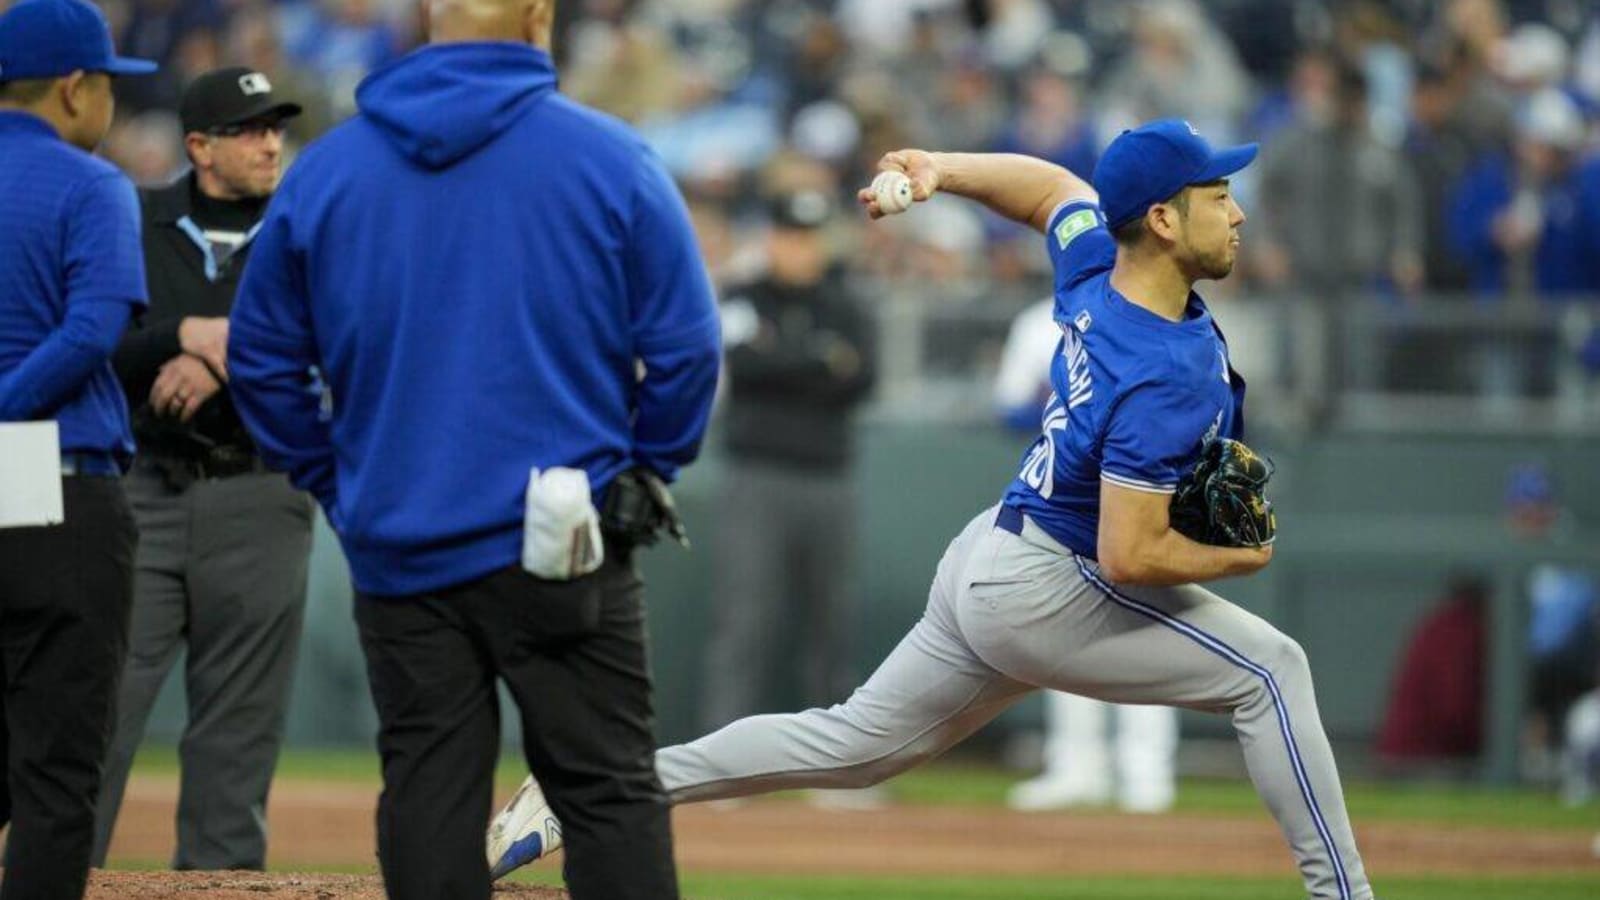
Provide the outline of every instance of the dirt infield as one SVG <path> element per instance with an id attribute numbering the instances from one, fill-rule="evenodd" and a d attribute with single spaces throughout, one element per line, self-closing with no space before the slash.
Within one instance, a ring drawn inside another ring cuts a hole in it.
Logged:
<path id="1" fill-rule="evenodd" d="M 731 809 L 691 806 L 676 811 L 677 859 L 684 870 L 805 875 L 820 872 L 868 875 L 1084 875 L 1101 874 L 1292 875 L 1294 866 L 1268 815 L 1238 818 L 1181 814 L 1145 817 L 1105 813 L 1018 814 L 990 808 L 896 807 L 874 811 L 826 811 L 782 801 L 754 803 Z M 303 868 L 374 864 L 372 788 L 299 781 L 277 784 L 271 802 L 271 873 L 96 872 L 89 895 L 93 900 L 174 898 L 364 900 L 383 897 L 376 876 L 284 874 Z M 1584 832 L 1382 823 L 1358 830 L 1369 869 L 1389 875 L 1549 874 L 1559 872 L 1600 872 Z M 171 856 L 176 787 L 173 779 L 140 778 L 131 783 L 111 851 L 113 861 L 160 861 Z M 512 885 L 495 896 L 533 900 L 566 896 L 559 891 Z"/>
<path id="2" fill-rule="evenodd" d="M 98 871 L 92 874 L 87 900 L 243 900 L 386 900 L 377 876 L 333 875 L 321 874 L 153 872 Z M 563 890 L 508 885 L 497 888 L 495 897 L 510 900 L 562 900 L 568 896 Z"/>

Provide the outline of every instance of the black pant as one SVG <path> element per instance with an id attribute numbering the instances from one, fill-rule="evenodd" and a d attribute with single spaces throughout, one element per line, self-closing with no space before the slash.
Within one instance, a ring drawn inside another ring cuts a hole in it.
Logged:
<path id="1" fill-rule="evenodd" d="M 136 529 L 119 479 L 81 476 L 63 478 L 64 523 L 53 527 L 0 529 L 0 706 L 0 758 L 7 761 L 5 779 L 0 782 L 0 827 L 10 823 L 1 900 L 83 897 L 93 842 L 94 811 L 113 719 L 114 699 L 127 651 Z"/>
<path id="2" fill-rule="evenodd" d="M 655 743 L 641 581 L 622 548 L 607 546 L 607 562 L 596 574 L 570 582 L 541 581 L 517 568 L 436 593 L 400 598 L 357 595 L 355 613 L 380 723 L 379 746 L 385 779 L 377 819 L 379 858 L 389 896 L 398 900 L 470 900 L 490 897 L 485 838 L 500 731 L 495 679 L 504 679 L 522 715 L 526 759 L 563 827 L 565 880 L 574 900 L 672 900 L 678 896 L 668 806 L 653 765 Z"/>

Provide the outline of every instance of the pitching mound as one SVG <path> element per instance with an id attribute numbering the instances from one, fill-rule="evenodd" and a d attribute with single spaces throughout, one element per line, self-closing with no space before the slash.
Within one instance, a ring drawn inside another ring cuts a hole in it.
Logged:
<path id="1" fill-rule="evenodd" d="M 245 872 L 221 872 L 109 871 L 95 870 L 91 875 L 87 900 L 274 900 L 386 900 L 378 875 L 335 875 Z M 521 885 L 497 886 L 495 897 L 510 900 L 566 900 L 566 891 Z"/>

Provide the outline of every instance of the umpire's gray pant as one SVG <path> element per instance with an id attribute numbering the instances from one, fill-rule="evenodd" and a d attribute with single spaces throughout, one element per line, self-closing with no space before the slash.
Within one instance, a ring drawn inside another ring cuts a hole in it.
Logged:
<path id="1" fill-rule="evenodd" d="M 708 643 L 701 717 L 708 729 L 758 711 L 775 659 L 783 660 L 783 670 L 798 675 L 799 694 L 805 704 L 827 703 L 846 695 L 857 681 L 853 665 L 856 494 L 849 471 L 819 470 L 730 459 L 723 481 L 718 514 L 713 624 Z"/>
<path id="2" fill-rule="evenodd" d="M 130 769 L 153 705 L 181 647 L 187 646 L 185 681 L 189 715 L 180 746 L 181 781 L 174 869 L 262 869 L 266 860 L 265 802 L 280 746 L 304 609 L 312 526 L 312 501 L 277 474 L 249 474 L 197 481 L 176 491 L 152 468 L 138 463 L 125 482 L 139 530 L 130 647 L 118 701 L 116 725 L 97 811 L 94 865 L 103 866 Z"/>

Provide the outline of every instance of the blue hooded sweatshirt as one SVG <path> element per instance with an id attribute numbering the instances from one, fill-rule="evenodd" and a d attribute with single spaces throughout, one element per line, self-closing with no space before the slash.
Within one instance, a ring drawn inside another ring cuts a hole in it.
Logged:
<path id="1" fill-rule="evenodd" d="M 469 581 L 520 560 L 524 495 L 531 467 L 568 466 L 585 468 L 597 496 L 621 470 L 644 465 L 669 480 L 698 454 L 715 389 L 721 345 L 714 300 L 681 197 L 653 153 L 627 126 L 560 96 L 549 55 L 518 43 L 475 43 L 428 46 L 369 76 L 356 93 L 361 113 L 304 150 L 268 207 L 231 314 L 229 357 L 233 399 L 267 462 L 317 497 L 342 541 L 358 590 L 377 595 L 418 594 Z"/>

